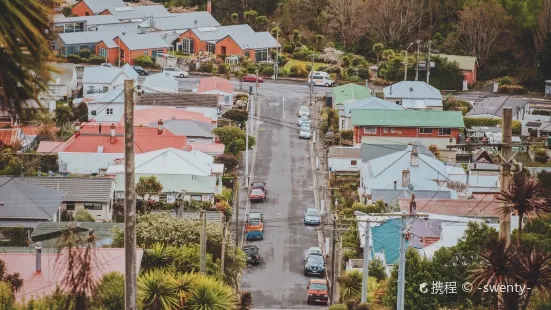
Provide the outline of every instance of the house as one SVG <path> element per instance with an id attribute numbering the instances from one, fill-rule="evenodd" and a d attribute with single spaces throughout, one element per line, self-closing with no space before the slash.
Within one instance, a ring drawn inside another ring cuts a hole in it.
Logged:
<path id="1" fill-rule="evenodd" d="M 180 149 L 170 148 L 160 150 L 136 155 L 135 162 L 135 168 L 136 182 L 139 182 L 140 177 L 155 176 L 163 186 L 162 195 L 159 197 L 152 197 L 151 199 L 173 202 L 176 198 L 180 197 L 185 200 L 208 201 L 213 201 L 215 194 L 221 194 L 222 190 L 222 176 L 224 168 L 222 164 L 216 164 L 213 157 L 197 151 L 188 152 Z M 114 176 L 118 185 L 116 191 L 117 198 L 123 198 L 124 190 L 124 165 L 120 164 L 109 167 L 107 173 Z"/>
<path id="2" fill-rule="evenodd" d="M 467 81 L 468 85 L 472 85 L 477 82 L 477 69 L 478 65 L 477 58 L 473 56 L 449 55 L 441 54 L 436 55 L 445 59 L 449 62 L 456 62 L 463 75 L 463 81 Z"/>
<path id="3" fill-rule="evenodd" d="M 29 183 L 21 179 L 3 176 L 0 176 L 0 184 L 4 184 L 0 188 L 0 207 L 2 211 L 0 214 L 0 226 L 7 227 L 18 227 L 31 228 L 35 227 L 36 223 L 42 221 L 51 221 L 56 222 L 60 220 L 60 215 L 62 203 L 65 195 L 63 191 Z"/>
<path id="4" fill-rule="evenodd" d="M 15 100 L 11 100 L 7 103 L 4 102 L 2 98 L 0 98 L 0 123 L 4 126 L 20 126 L 20 115 L 17 111 L 16 104 Z M 32 113 L 32 110 L 42 110 L 48 112 L 53 115 L 55 111 L 56 107 L 56 101 L 51 99 L 40 99 L 38 101 L 31 99 L 20 100 L 19 104 L 21 109 L 25 113 Z"/>
<path id="5" fill-rule="evenodd" d="M 352 110 L 352 124 L 354 127 L 354 143 L 381 144 L 385 143 L 392 144 L 406 144 L 414 140 L 418 140 L 424 145 L 428 145 L 435 144 L 439 149 L 443 149 L 449 144 L 456 143 L 459 137 L 460 131 L 464 127 L 463 114 L 459 111 L 435 111 L 429 110 L 425 111 L 409 110 Z"/>
<path id="6" fill-rule="evenodd" d="M 218 119 L 218 96 L 211 94 L 181 93 L 169 94 L 158 93 L 146 93 L 140 96 L 135 103 L 135 110 L 147 109 L 153 107 L 174 108 L 187 111 L 200 113 L 209 118 L 214 122 Z"/>
<path id="7" fill-rule="evenodd" d="M 383 90 L 385 100 L 401 105 L 406 109 L 413 110 L 436 110 L 443 111 L 443 98 L 439 90 L 425 82 L 421 81 L 402 81 L 386 87 Z"/>
<path id="8" fill-rule="evenodd" d="M 38 140 L 36 139 L 38 134 L 37 130 L 28 130 L 28 126 L 24 127 L 8 128 L 0 128 L 0 145 L 11 146 L 21 146 L 20 152 L 26 152 L 34 148 Z"/>
<path id="9" fill-rule="evenodd" d="M 361 154 L 361 146 L 350 147 L 334 146 L 330 146 L 327 155 L 328 159 L 328 167 L 329 171 L 335 173 L 358 172 L 361 161 L 360 152 Z"/>
<path id="10" fill-rule="evenodd" d="M 115 4 L 105 9 L 99 14 L 103 16 L 111 16 L 118 20 L 123 22 L 138 21 L 143 21 L 143 19 L 150 17 L 154 17 L 171 16 L 167 9 L 162 5 L 131 6 L 121 5 Z"/>
<path id="11" fill-rule="evenodd" d="M 406 144 L 368 144 L 362 143 L 361 148 L 361 161 L 365 162 L 397 152 L 407 150 L 409 146 Z M 418 141 L 413 141 L 412 144 L 416 146 L 419 153 L 430 157 L 435 158 L 434 154 L 425 146 L 424 146 Z"/>
<path id="12" fill-rule="evenodd" d="M 159 33 L 151 32 L 153 33 L 135 34 L 127 34 L 123 33 L 113 38 L 114 44 L 109 40 L 103 40 L 97 44 L 95 48 L 96 54 L 104 56 L 107 55 L 108 61 L 111 63 L 115 63 L 115 59 L 111 58 L 115 53 L 119 53 L 120 61 L 133 65 L 136 57 L 143 55 L 150 56 L 154 62 L 158 55 L 161 54 L 167 53 L 169 45 Z"/>
<path id="13" fill-rule="evenodd" d="M 121 118 L 117 116 L 124 113 L 124 90 L 119 87 L 119 89 L 114 89 L 105 93 L 96 93 L 88 95 L 81 101 L 85 102 L 88 108 L 88 119 L 95 122 L 102 123 L 111 122 L 109 123 L 118 122 Z M 98 89 L 91 88 L 88 90 L 96 90 Z M 81 100 L 75 100 L 74 103 L 75 103 Z"/>
<path id="14" fill-rule="evenodd" d="M 209 27 L 216 27 L 220 26 L 219 22 L 212 16 L 210 12 L 204 11 L 198 11 L 192 12 L 171 14 L 171 16 L 156 17 L 145 19 L 141 26 L 145 27 L 154 28 L 160 31 L 176 31 L 182 33 L 189 29 Z"/>
<path id="15" fill-rule="evenodd" d="M 503 108 L 511 108 L 513 113 L 513 119 L 519 119 L 519 115 L 521 120 L 527 109 L 529 109 L 528 100 L 518 97 L 500 96 L 498 97 L 488 97 L 483 99 L 483 101 L 475 105 L 466 115 L 467 117 L 486 118 L 502 118 Z"/>
<path id="16" fill-rule="evenodd" d="M 124 126 L 113 124 L 109 126 L 102 126 L 102 124 L 93 123 L 89 123 L 69 139 L 63 149 L 59 148 L 58 153 L 60 173 L 91 174 L 97 173 L 102 174 L 106 172 L 108 167 L 114 164 L 115 160 L 124 158 Z M 134 140 L 136 154 L 162 149 L 169 147 L 181 149 L 187 145 L 187 138 L 184 136 L 176 136 L 161 126 L 159 128 L 137 127 L 134 128 L 135 141 Z"/>
<path id="17" fill-rule="evenodd" d="M 23 180 L 30 184 L 38 185 L 44 187 L 57 190 L 65 193 L 61 206 L 61 210 L 65 210 L 69 213 L 73 213 L 81 209 L 85 209 L 98 221 L 112 221 L 113 217 L 113 212 L 112 203 L 115 184 L 112 178 L 86 177 L 28 177 Z"/>
<path id="18" fill-rule="evenodd" d="M 58 287 L 62 286 L 68 269 L 68 254 L 67 249 L 47 249 L 37 245 L 35 249 L 29 248 L 22 248 L 21 252 L 0 253 L 0 260 L 4 262 L 5 266 L 5 271 L 10 274 L 17 273 L 19 274 L 23 284 L 21 288 L 15 294 L 15 300 L 19 302 L 42 298 L 45 296 L 50 296 Z M 112 272 L 125 273 L 125 248 L 106 248 L 98 247 L 94 249 L 90 264 L 90 274 L 93 275 L 94 281 L 99 281 L 106 274 Z M 136 249 L 136 270 L 139 271 L 143 253 L 143 249 Z"/>
<path id="19" fill-rule="evenodd" d="M 96 15 L 90 16 L 84 16 L 66 17 L 62 14 L 57 14 L 53 16 L 54 33 L 63 33 L 84 32 L 94 30 L 96 26 L 108 25 L 117 24 L 122 24 L 119 20 L 112 16 L 100 16 Z"/>
<path id="20" fill-rule="evenodd" d="M 129 65 L 127 64 L 121 68 L 115 68 L 96 66 L 98 67 L 85 67 L 82 80 L 83 86 L 83 93 L 84 97 L 95 94 L 102 93 L 106 93 L 115 89 L 122 90 L 124 87 L 124 81 L 130 79 L 134 80 L 135 85 L 137 85 L 139 74 Z"/>
<path id="21" fill-rule="evenodd" d="M 338 105 L 350 100 L 357 100 L 364 99 L 368 98 L 372 96 L 370 89 L 364 86 L 359 85 L 351 83 L 335 87 L 332 88 L 332 95 L 333 101 L 332 105 L 335 110 Z"/>
<path id="22" fill-rule="evenodd" d="M 143 109 L 136 109 L 134 112 L 134 126 L 150 126 L 151 123 L 161 120 L 193 120 L 202 122 L 210 124 L 216 124 L 216 121 L 214 121 L 210 118 L 199 112 L 188 111 L 187 109 L 178 109 L 163 107 L 151 107 Z M 124 116 L 120 119 L 120 123 L 123 124 Z"/>
<path id="23" fill-rule="evenodd" d="M 339 113 L 339 130 L 352 130 L 353 128 L 351 120 L 352 115 L 351 114 L 351 110 L 365 110 L 378 109 L 382 110 L 386 109 L 391 110 L 404 110 L 404 108 L 400 105 L 386 101 L 376 97 L 368 97 L 370 98 L 355 100 L 350 100 L 342 102 L 342 104 L 338 105 Z"/>
<path id="24" fill-rule="evenodd" d="M 214 76 L 216 77 L 210 77 L 200 80 L 197 90 L 197 94 L 211 94 L 218 95 L 219 99 L 218 102 L 220 105 L 231 106 L 233 103 L 233 95 L 234 89 L 233 84 L 231 84 L 229 80 Z"/>
<path id="25" fill-rule="evenodd" d="M 358 189 L 361 200 L 365 203 L 368 201 L 375 201 L 373 197 L 373 190 L 378 189 L 393 189 L 399 192 L 405 190 L 414 191 L 415 194 L 418 190 L 426 190 L 448 192 L 454 191 L 447 188 L 446 185 L 449 180 L 447 172 L 444 163 L 432 157 L 420 153 L 419 150 L 412 145 L 408 145 L 406 150 L 392 153 L 388 155 L 373 159 L 360 164 L 360 185 Z M 449 193 L 452 197 L 458 195 L 455 193 Z"/>
<path id="26" fill-rule="evenodd" d="M 163 127 L 171 132 L 175 135 L 180 136 L 186 136 L 188 143 L 209 144 L 215 144 L 215 136 L 212 132 L 217 126 L 214 124 L 202 121 L 193 120 L 187 119 L 169 119 L 163 121 Z M 158 121 L 149 124 L 149 127 L 157 128 L 158 124 Z"/>
<path id="27" fill-rule="evenodd" d="M 499 223 L 501 203 L 495 200 L 468 199 L 464 200 L 428 199 L 416 199 L 416 208 L 417 212 L 442 215 L 447 216 L 456 216 L 460 217 L 481 219 L 488 223 Z M 409 207 L 410 201 L 405 199 L 400 199 L 399 204 L 400 210 L 409 212 Z"/>
<path id="28" fill-rule="evenodd" d="M 41 98 L 47 98 L 57 100 L 67 100 L 67 98 L 74 98 L 73 94 L 77 89 L 77 79 L 78 77 L 76 69 L 76 65 L 71 63 L 56 63 L 51 66 L 55 69 L 51 73 L 51 78 L 48 84 L 48 88 L 45 93 L 40 95 Z"/>
<path id="29" fill-rule="evenodd" d="M 147 76 L 144 81 L 142 85 L 143 93 L 178 93 L 179 87 L 179 82 L 175 78 L 163 73 L 158 73 L 156 74 L 152 74 Z"/>
<path id="30" fill-rule="evenodd" d="M 79 16 L 87 16 L 98 15 L 108 8 L 117 7 L 123 7 L 127 5 L 121 0 L 82 0 L 73 6 L 71 10 L 72 15 Z"/>
<path id="31" fill-rule="evenodd" d="M 186 150 L 191 151 L 199 151 L 208 155 L 215 157 L 224 154 L 225 146 L 224 144 L 218 143 L 213 144 L 205 143 L 193 143 L 189 142 L 187 146 Z"/>
<path id="32" fill-rule="evenodd" d="M 124 223 L 84 222 L 38 222 L 31 234 L 32 245 L 36 245 L 40 241 L 42 248 L 55 248 L 59 247 L 58 238 L 65 232 L 70 229 L 74 229 L 79 236 L 84 239 L 91 233 L 92 231 L 95 237 L 97 247 L 107 246 L 111 244 L 114 237 L 113 228 L 117 227 L 124 231 Z"/>
<path id="33" fill-rule="evenodd" d="M 95 52 L 97 55 L 106 57 L 109 62 L 114 63 L 113 56 L 115 56 L 115 61 L 118 57 L 118 51 L 112 50 L 118 48 L 117 44 L 113 39 L 120 35 L 123 33 L 132 33 L 138 31 L 137 24 L 129 23 L 113 29 L 97 31 L 88 31 L 84 34 L 75 32 L 73 33 L 59 33 L 53 43 L 52 46 L 60 56 L 68 56 L 74 54 L 78 54 L 80 50 L 84 50 L 84 49 Z M 110 50 L 108 55 L 106 50 L 97 49 L 97 43 L 104 42 L 103 47 L 107 46 Z"/>
<path id="34" fill-rule="evenodd" d="M 254 61 L 260 62 L 265 61 L 271 61 L 271 51 L 279 46 L 278 42 L 275 39 L 269 32 L 255 32 L 248 24 L 242 25 L 215 26 L 196 28 L 192 28 L 184 32 L 180 36 L 180 41 L 176 45 L 176 50 L 185 54 L 204 54 L 220 56 L 223 55 L 239 55 Z"/>

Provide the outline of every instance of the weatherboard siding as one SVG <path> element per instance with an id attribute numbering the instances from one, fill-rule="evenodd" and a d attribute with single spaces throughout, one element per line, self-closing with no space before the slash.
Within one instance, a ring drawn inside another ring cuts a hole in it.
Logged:
<path id="1" fill-rule="evenodd" d="M 193 31 L 189 30 L 180 35 L 180 39 L 186 38 L 187 39 L 192 39 L 194 42 L 194 48 L 193 53 L 198 54 L 200 50 L 205 51 L 206 51 L 206 42 L 202 42 L 195 34 Z M 182 41 L 181 39 L 180 42 Z"/>
<path id="2" fill-rule="evenodd" d="M 222 55 L 223 53 L 222 51 L 224 46 L 226 49 L 225 55 L 244 55 L 244 52 L 238 44 L 234 41 L 232 37 L 228 36 L 227 36 L 216 43 L 215 48 L 215 54 L 218 55 Z M 251 56 L 254 58 L 254 51 L 253 51 Z"/>
<path id="3" fill-rule="evenodd" d="M 108 48 L 104 41 L 100 41 L 96 46 L 95 51 L 96 55 L 100 55 L 99 47 L 103 48 L 107 50 L 107 57 L 106 62 L 113 64 L 116 64 L 119 54 L 119 49 L 117 48 Z"/>
<path id="4" fill-rule="evenodd" d="M 102 203 L 102 210 L 95 210 L 87 209 L 87 210 L 96 220 L 96 222 L 111 221 L 112 221 L 112 209 L 109 203 Z M 75 202 L 75 210 L 73 211 L 67 211 L 70 213 L 76 213 L 78 210 L 85 209 L 84 204 L 86 203 L 82 202 Z M 62 210 L 66 210 L 66 202 L 62 202 Z"/>
<path id="5" fill-rule="evenodd" d="M 364 137 L 373 137 L 377 138 L 372 140 L 380 139 L 381 143 L 383 143 L 385 138 L 399 137 L 402 138 L 406 137 L 411 138 L 419 139 L 420 140 L 428 138 L 433 138 L 444 139 L 449 141 L 450 138 L 457 140 L 460 130 L 456 128 L 451 128 L 451 135 L 438 135 L 438 128 L 433 128 L 431 133 L 426 133 L 421 134 L 418 128 L 404 127 L 377 127 L 376 132 L 371 134 L 364 132 L 364 126 L 354 126 L 354 143 L 361 143 Z"/>

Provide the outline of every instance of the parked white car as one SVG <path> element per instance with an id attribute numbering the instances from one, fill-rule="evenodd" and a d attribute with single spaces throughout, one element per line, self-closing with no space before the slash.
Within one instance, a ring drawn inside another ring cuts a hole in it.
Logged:
<path id="1" fill-rule="evenodd" d="M 178 68 L 170 67 L 166 67 L 164 68 L 163 68 L 162 72 L 169 75 L 173 77 L 181 77 L 179 78 L 189 77 L 189 73 Z"/>
<path id="2" fill-rule="evenodd" d="M 316 86 L 320 86 L 331 87 L 333 86 L 335 82 L 331 79 L 328 73 L 319 71 L 316 71 L 312 73 L 314 74 L 310 74 L 308 79 L 308 83 L 313 83 L 315 87 Z"/>
<path id="3" fill-rule="evenodd" d="M 301 127 L 300 133 L 299 134 L 299 138 L 308 139 L 312 138 L 311 137 L 311 132 L 309 127 Z"/>
<path id="4" fill-rule="evenodd" d="M 304 115 L 302 116 L 300 116 L 298 120 L 298 125 L 301 126 L 303 122 L 309 122 L 309 117 Z"/>
<path id="5" fill-rule="evenodd" d="M 309 109 L 307 106 L 301 106 L 299 109 L 299 117 L 301 116 L 305 116 L 309 117 L 310 116 Z"/>

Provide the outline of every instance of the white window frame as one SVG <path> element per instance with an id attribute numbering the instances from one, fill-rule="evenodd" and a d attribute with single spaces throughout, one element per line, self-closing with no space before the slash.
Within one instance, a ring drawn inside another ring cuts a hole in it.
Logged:
<path id="1" fill-rule="evenodd" d="M 94 86 L 89 86 L 88 93 L 94 93 L 95 89 Z"/>
<path id="2" fill-rule="evenodd" d="M 433 133 L 433 128 L 429 128 L 421 127 L 422 128 L 418 128 L 418 133 L 421 134 L 425 134 L 429 135 Z M 428 130 L 431 132 L 426 132 Z"/>
<path id="3" fill-rule="evenodd" d="M 107 58 L 107 49 L 103 48 L 104 47 L 100 47 L 98 48 L 99 52 L 99 55 L 103 57 Z"/>
<path id="4" fill-rule="evenodd" d="M 191 201 L 203 201 L 203 196 L 201 195 L 191 195 L 190 198 Z"/>
<path id="5" fill-rule="evenodd" d="M 441 136 L 451 136 L 452 130 L 451 128 L 438 128 L 438 135 Z M 448 133 L 443 133 L 444 129 L 445 131 L 449 131 L 449 135 Z"/>
<path id="6" fill-rule="evenodd" d="M 376 134 L 377 132 L 377 127 L 375 126 L 364 126 L 363 129 L 363 133 L 366 134 Z"/>

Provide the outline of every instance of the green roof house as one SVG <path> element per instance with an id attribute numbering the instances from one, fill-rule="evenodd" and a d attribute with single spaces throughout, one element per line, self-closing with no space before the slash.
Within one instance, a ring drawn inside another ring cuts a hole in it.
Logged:
<path id="1" fill-rule="evenodd" d="M 333 103 L 333 108 L 336 108 L 336 106 L 348 100 L 363 99 L 371 97 L 371 90 L 367 87 L 351 83 L 336 87 L 334 87 L 332 91 Z"/>

